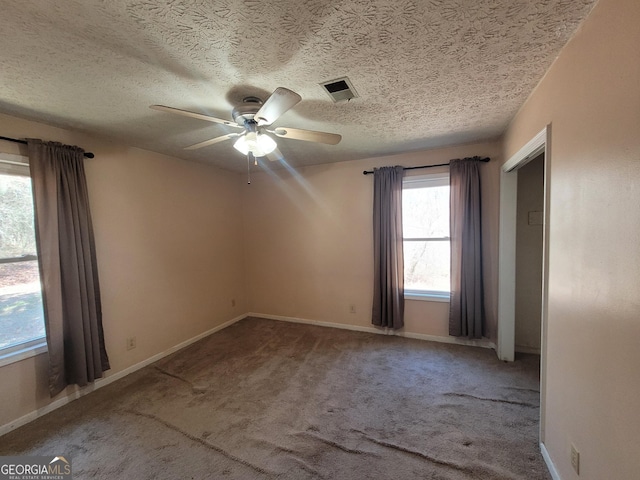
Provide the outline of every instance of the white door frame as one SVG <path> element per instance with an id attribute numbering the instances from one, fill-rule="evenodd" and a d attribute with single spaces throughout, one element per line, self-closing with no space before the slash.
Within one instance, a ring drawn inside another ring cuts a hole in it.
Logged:
<path id="1" fill-rule="evenodd" d="M 515 357 L 515 290 L 517 185 L 517 170 L 544 152 L 544 210 L 542 292 L 541 347 L 541 364 L 540 441 L 544 443 L 544 415 L 546 392 L 546 358 L 548 305 L 549 227 L 551 152 L 551 125 L 549 124 L 507 161 L 501 168 L 500 189 L 499 266 L 498 332 L 497 352 L 500 359 L 506 361 L 513 361 Z"/>

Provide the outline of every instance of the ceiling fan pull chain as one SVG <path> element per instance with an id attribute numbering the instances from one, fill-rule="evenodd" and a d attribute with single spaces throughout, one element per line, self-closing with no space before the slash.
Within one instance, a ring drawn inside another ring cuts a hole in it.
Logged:
<path id="1" fill-rule="evenodd" d="M 251 184 L 250 164 L 251 160 L 252 152 L 248 152 L 247 155 L 247 173 L 248 179 L 247 184 Z"/>

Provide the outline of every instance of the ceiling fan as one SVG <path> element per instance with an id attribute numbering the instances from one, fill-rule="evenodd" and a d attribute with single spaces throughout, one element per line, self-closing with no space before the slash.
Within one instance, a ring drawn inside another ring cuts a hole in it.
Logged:
<path id="1" fill-rule="evenodd" d="M 265 102 L 255 96 L 245 97 L 242 104 L 232 110 L 233 121 L 226 120 L 203 114 L 160 105 L 153 105 L 149 108 L 225 125 L 229 127 L 245 130 L 238 133 L 231 133 L 186 147 L 185 150 L 194 150 L 235 138 L 234 148 L 248 157 L 263 157 L 274 151 L 277 146 L 276 142 L 269 134 L 279 137 L 334 145 L 340 142 L 341 135 L 330 133 L 285 127 L 267 128 L 283 114 L 301 101 L 301 96 L 294 92 L 283 87 L 278 87 Z"/>

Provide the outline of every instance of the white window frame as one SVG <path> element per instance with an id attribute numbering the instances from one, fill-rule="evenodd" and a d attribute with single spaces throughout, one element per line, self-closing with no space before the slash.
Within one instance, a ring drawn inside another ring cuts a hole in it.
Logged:
<path id="1" fill-rule="evenodd" d="M 403 190 L 414 188 L 425 188 L 450 185 L 449 172 L 441 172 L 428 174 L 407 176 L 403 178 Z M 405 288 L 404 293 L 405 299 L 435 302 L 450 302 L 450 292 L 426 290 L 414 290 Z M 450 241 L 450 236 L 439 238 L 412 238 L 408 239 L 403 235 L 403 242 L 408 241 Z"/>
<path id="2" fill-rule="evenodd" d="M 29 341 L 10 346 L 0 349 L 0 367 L 37 355 L 47 352 L 46 336 L 42 336 Z M 5 174 L 30 177 L 30 173 L 29 169 L 28 158 L 24 156 L 0 152 L 0 173 Z"/>

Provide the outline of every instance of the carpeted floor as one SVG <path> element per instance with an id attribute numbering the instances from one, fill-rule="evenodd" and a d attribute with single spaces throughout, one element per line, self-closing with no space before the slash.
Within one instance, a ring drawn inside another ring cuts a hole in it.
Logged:
<path id="1" fill-rule="evenodd" d="M 497 361 L 494 351 L 261 319 L 248 318 L 183 350 L 0 438 L 0 455 L 63 455 L 72 460 L 75 479 L 296 479 L 545 479 L 550 479 L 538 448 L 539 387 L 537 355 L 522 355 L 512 365 Z"/>

